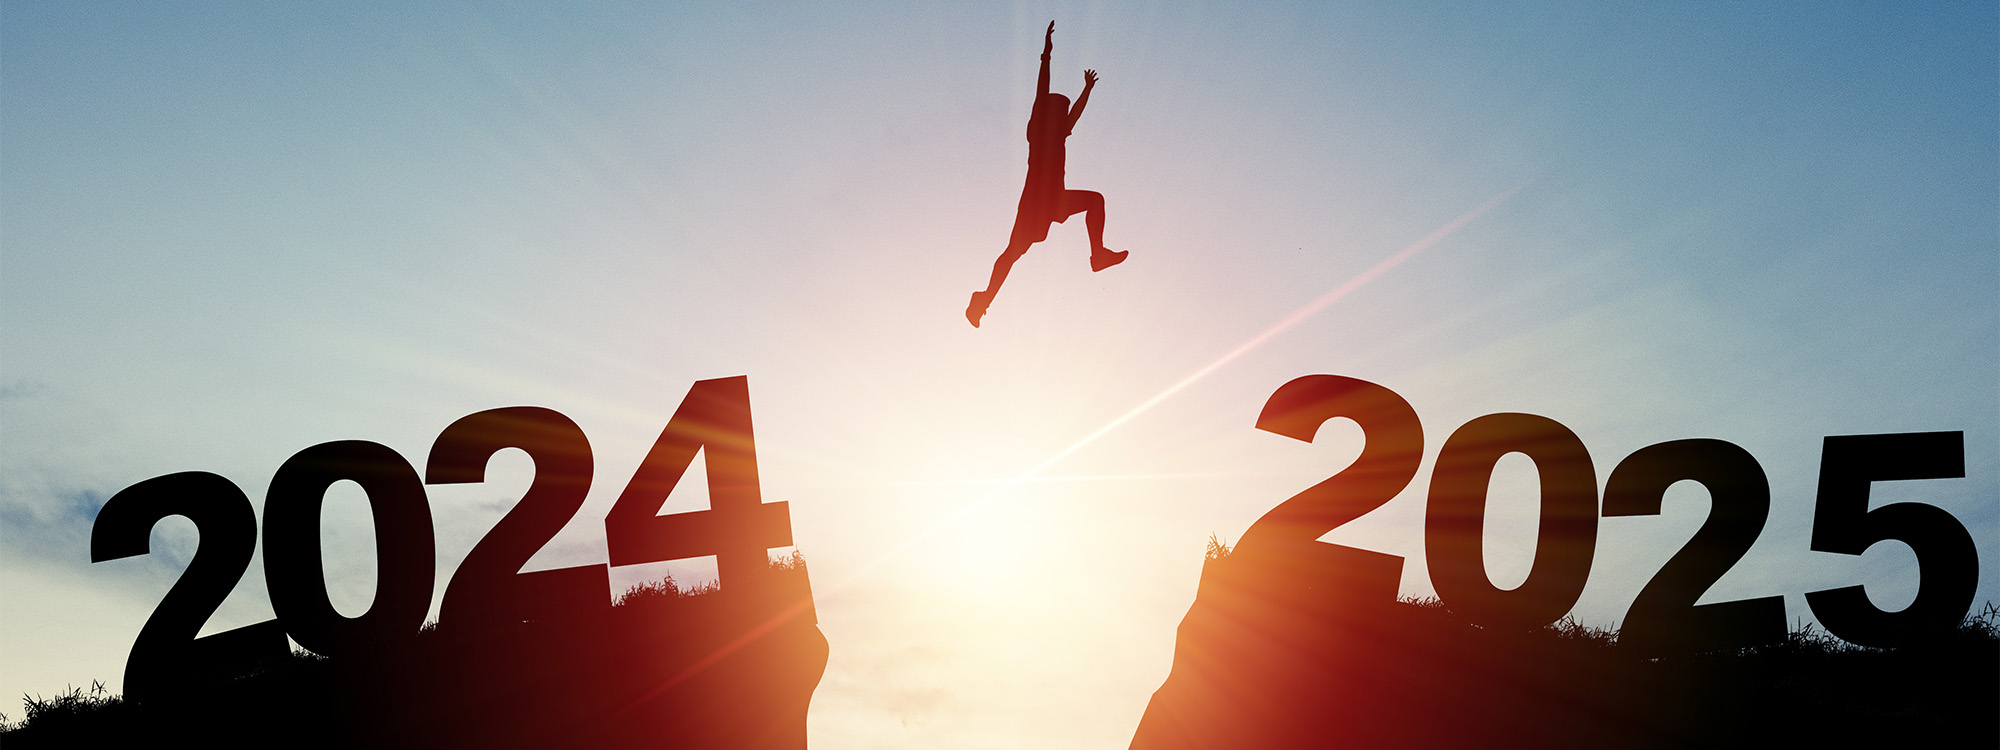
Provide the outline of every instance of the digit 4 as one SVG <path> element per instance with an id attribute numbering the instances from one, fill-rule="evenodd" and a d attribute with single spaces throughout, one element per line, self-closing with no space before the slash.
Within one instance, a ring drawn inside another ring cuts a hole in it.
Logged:
<path id="1" fill-rule="evenodd" d="M 787 503 L 761 501 L 746 376 L 696 381 L 605 518 L 609 563 L 615 566 L 715 555 L 723 593 L 765 591 L 769 580 L 768 549 L 793 544 Z M 659 511 L 698 453 L 706 459 L 710 509 L 659 516 Z"/>

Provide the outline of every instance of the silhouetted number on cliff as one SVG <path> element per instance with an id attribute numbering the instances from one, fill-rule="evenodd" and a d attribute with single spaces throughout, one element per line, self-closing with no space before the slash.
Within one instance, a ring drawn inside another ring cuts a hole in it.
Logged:
<path id="1" fill-rule="evenodd" d="M 91 561 L 95 563 L 150 553 L 151 530 L 158 521 L 177 514 L 194 522 L 200 539 L 188 566 L 140 630 L 128 658 L 124 678 L 126 699 L 143 701 L 171 690 L 177 683 L 205 672 L 225 676 L 267 658 L 282 657 L 289 647 L 275 619 L 198 638 L 199 630 L 239 581 L 247 569 L 256 544 L 256 517 L 248 499 L 232 481 L 208 472 L 182 472 L 144 480 L 113 495 L 100 510 L 91 533 Z"/>
<path id="2" fill-rule="evenodd" d="M 1619 645 L 1652 655 L 1698 650 L 1739 648 L 1778 642 L 1785 637 L 1785 609 L 1782 595 L 1700 605 L 1696 600 L 1747 553 L 1764 527 L 1770 508 L 1770 489 L 1764 470 L 1748 452 L 1729 442 L 1712 439 L 1687 439 L 1656 444 L 1637 451 L 1616 465 L 1607 482 L 1603 502 L 1603 516 L 1658 516 L 1666 489 L 1682 480 L 1699 482 L 1709 493 L 1711 510 L 1705 522 L 1684 547 L 1670 559 L 1636 597 L 1619 633 Z"/>
<path id="3" fill-rule="evenodd" d="M 428 611 L 435 575 L 435 550 L 431 516 L 422 481 L 409 463 L 389 447 L 366 441 L 335 441 L 310 447 L 292 456 L 277 471 L 270 484 L 265 508 L 264 531 L 266 576 L 272 605 L 287 633 L 304 648 L 329 657 L 393 650 L 416 636 Z M 320 534 L 324 496 L 331 485 L 342 480 L 355 481 L 365 492 L 372 512 L 377 562 L 377 590 L 368 611 L 351 619 L 342 615 L 331 604 L 324 574 Z"/>
<path id="4" fill-rule="evenodd" d="M 769 574 L 768 549 L 792 545 L 787 503 L 761 501 L 746 377 L 737 377 L 696 381 L 606 517 L 606 538 L 611 566 L 626 565 L 711 555 L 717 556 L 718 574 L 724 593 L 759 588 Z M 705 458 L 710 509 L 659 516 L 661 507 L 698 453 Z"/>
<path id="5" fill-rule="evenodd" d="M 1922 433 L 1828 436 L 1824 440 L 1811 550 L 1858 556 L 1878 541 L 1897 540 L 1908 544 L 1917 557 L 1921 583 L 1914 601 L 1901 612 L 1884 612 L 1872 605 L 1861 585 L 1809 592 L 1805 596 L 1813 612 L 1830 633 L 1857 644 L 1882 647 L 1907 645 L 1929 634 L 1949 630 L 1964 618 L 1975 594 L 1978 562 L 1975 544 L 1963 525 L 1940 507 L 1904 502 L 1868 509 L 1871 482 L 1964 477 L 1963 432 Z"/>
<path id="6" fill-rule="evenodd" d="M 1533 628 L 1561 619 L 1578 600 L 1592 565 L 1598 522 L 1597 489 L 1594 468 L 1585 446 L 1567 427 L 1547 418 L 1518 412 L 1480 416 L 1457 429 L 1440 449 L 1431 484 L 1424 531 L 1429 571 L 1439 599 L 1471 621 L 1488 627 Z M 1526 581 L 1513 590 L 1494 587 L 1484 568 L 1483 525 L 1490 478 L 1499 458 L 1518 451 L 1535 461 L 1540 481 L 1540 524 L 1532 566 Z"/>
<path id="7" fill-rule="evenodd" d="M 538 407 L 510 407 L 484 411 L 456 420 L 433 442 L 425 475 L 429 484 L 482 483 L 490 456 L 508 448 L 522 449 L 534 460 L 534 476 L 529 488 L 515 506 L 476 544 L 450 580 L 440 605 L 440 628 L 490 625 L 507 621 L 582 617 L 609 610 L 608 566 L 599 564 L 523 573 L 521 567 L 571 519 L 584 502 L 591 481 L 593 462 L 587 437 L 574 422 L 556 411 Z"/>
<path id="8" fill-rule="evenodd" d="M 1412 481 L 1421 461 L 1424 442 L 1419 418 L 1408 401 L 1386 387 L 1354 378 L 1330 375 L 1311 375 L 1291 380 L 1271 395 L 1256 423 L 1259 429 L 1311 443 L 1320 427 L 1329 420 L 1345 416 L 1361 427 L 1365 438 L 1362 452 L 1350 466 L 1279 504 L 1247 529 L 1237 549 L 1241 552 L 1312 556 L 1315 574 L 1342 577 L 1341 588 L 1371 598 L 1393 601 L 1399 584 L 1403 557 L 1317 542 L 1318 537 L 1387 503 Z"/>

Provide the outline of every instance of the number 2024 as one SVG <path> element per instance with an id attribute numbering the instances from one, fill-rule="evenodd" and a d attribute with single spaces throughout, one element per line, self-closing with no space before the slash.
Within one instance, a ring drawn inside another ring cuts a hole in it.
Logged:
<path id="1" fill-rule="evenodd" d="M 1747 647 L 1782 640 L 1787 630 L 1782 596 L 1703 604 L 1695 601 L 1748 551 L 1765 525 L 1771 502 L 1768 481 L 1759 463 L 1741 447 L 1718 439 L 1675 440 L 1641 448 L 1618 463 L 1605 483 L 1601 511 L 1592 459 L 1576 435 L 1558 422 L 1532 414 L 1502 413 L 1477 417 L 1452 433 L 1437 453 L 1424 521 L 1427 563 L 1437 595 L 1448 607 L 1481 626 L 1520 629 L 1555 623 L 1577 603 L 1592 563 L 1600 517 L 1658 515 L 1666 488 L 1685 479 L 1704 485 L 1711 498 L 1711 513 L 1693 537 L 1639 592 L 1618 636 L 1623 647 L 1649 654 Z M 1914 602 L 1899 612 L 1876 609 L 1859 585 L 1805 593 L 1806 602 L 1828 632 L 1859 645 L 1883 647 L 1903 646 L 1958 624 L 1972 605 L 1978 568 L 1975 544 L 1964 526 L 1939 507 L 1906 501 L 1869 509 L 1871 482 L 1964 476 L 1963 432 L 1828 436 L 1824 440 L 1810 548 L 1815 551 L 1857 556 L 1879 541 L 1898 540 L 1916 552 L 1921 582 Z M 1327 532 L 1387 503 L 1414 479 L 1425 447 L 1418 416 L 1407 401 L 1386 387 L 1350 377 L 1310 374 L 1274 391 L 1256 422 L 1260 429 L 1309 443 L 1326 420 L 1350 418 L 1364 430 L 1364 450 L 1349 467 L 1278 505 L 1246 530 L 1238 550 L 1312 556 L 1314 565 L 1372 596 L 1393 597 L 1399 583 L 1402 557 L 1314 541 Z M 1524 453 L 1538 468 L 1541 523 L 1527 580 L 1513 590 L 1496 588 L 1483 569 L 1482 534 L 1487 490 L 1495 464 L 1507 453 Z"/>
<path id="2" fill-rule="evenodd" d="M 475 413 L 455 421 L 434 441 L 422 479 L 406 460 L 387 446 L 365 441 L 331 441 L 299 451 L 278 469 L 267 490 L 263 536 L 267 585 L 275 619 L 204 637 L 195 636 L 246 571 L 256 544 L 256 517 L 247 496 L 230 480 L 208 472 L 179 472 L 139 482 L 110 497 L 95 520 L 90 544 L 93 563 L 149 553 L 151 528 L 162 518 L 179 514 L 194 521 L 200 540 L 188 567 L 142 627 L 126 662 L 126 697 L 139 701 L 172 689 L 180 680 L 239 672 L 251 664 L 286 653 L 286 636 L 328 658 L 393 652 L 416 637 L 428 612 L 435 578 L 435 543 L 426 484 L 482 482 L 488 458 L 505 448 L 520 448 L 533 458 L 535 475 L 523 498 L 474 547 L 448 583 L 439 610 L 439 630 L 473 629 L 526 620 L 591 618 L 610 610 L 607 563 L 524 573 L 519 570 L 581 507 L 592 477 L 592 455 L 583 430 L 561 413 L 538 407 L 509 407 Z M 760 501 L 746 377 L 696 381 L 605 518 L 609 565 L 626 565 L 713 555 L 727 591 L 754 591 L 768 583 L 767 549 L 792 545 L 787 503 Z M 377 590 L 368 611 L 350 618 L 334 609 L 326 587 L 320 538 L 321 510 L 327 488 L 343 479 L 361 485 L 371 507 L 377 552 Z M 659 510 L 698 453 L 704 457 L 710 496 L 709 510 L 658 516 Z"/>

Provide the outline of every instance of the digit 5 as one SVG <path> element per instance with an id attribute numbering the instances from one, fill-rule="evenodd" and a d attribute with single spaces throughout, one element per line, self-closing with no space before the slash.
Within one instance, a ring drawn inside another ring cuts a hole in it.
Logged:
<path id="1" fill-rule="evenodd" d="M 1969 609 L 1975 592 L 1978 567 L 1976 547 L 1965 527 L 1944 510 L 1930 505 L 1906 502 L 1868 509 L 1871 482 L 1964 477 L 1963 432 L 1919 433 L 1831 436 L 1825 438 L 1810 548 L 1817 551 L 1858 556 L 1878 541 L 1899 540 L 1910 546 L 1917 558 L 1920 576 L 1916 599 L 1901 612 L 1883 612 L 1871 603 L 1861 585 L 1809 592 L 1804 596 L 1814 613 L 1831 634 L 1863 646 L 1888 647 L 1909 644 L 1927 634 L 1950 629 L 1960 622 Z"/>

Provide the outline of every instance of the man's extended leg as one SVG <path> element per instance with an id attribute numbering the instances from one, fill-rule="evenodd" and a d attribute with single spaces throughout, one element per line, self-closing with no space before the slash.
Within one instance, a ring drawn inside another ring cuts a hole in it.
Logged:
<path id="1" fill-rule="evenodd" d="M 973 293 L 966 312 L 966 317 L 975 328 L 979 327 L 980 322 L 1014 264 L 1024 254 L 1029 243 L 1014 242 L 996 259 L 987 289 Z"/>

